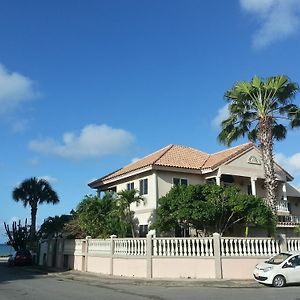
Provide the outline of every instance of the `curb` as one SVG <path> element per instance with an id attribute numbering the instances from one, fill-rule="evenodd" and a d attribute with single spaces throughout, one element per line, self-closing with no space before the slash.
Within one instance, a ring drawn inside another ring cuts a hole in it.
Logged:
<path id="1" fill-rule="evenodd" d="M 85 272 L 75 271 L 74 270 L 68 271 L 61 271 L 53 269 L 46 269 L 33 266 L 31 267 L 25 267 L 24 270 L 54 277 L 64 280 L 71 280 L 75 281 L 84 282 L 91 285 L 101 285 L 130 284 L 136 286 L 146 286 L 169 287 L 204 287 L 227 288 L 263 288 L 264 286 L 258 283 L 254 280 L 238 280 L 218 279 L 220 280 L 212 279 L 186 279 L 188 278 L 172 279 L 165 278 L 159 279 L 154 279 L 138 278 L 119 276 L 112 276 L 108 275 Z"/>

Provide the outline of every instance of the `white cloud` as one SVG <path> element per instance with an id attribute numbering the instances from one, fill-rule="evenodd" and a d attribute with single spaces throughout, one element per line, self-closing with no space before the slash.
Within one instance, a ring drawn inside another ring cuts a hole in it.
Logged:
<path id="1" fill-rule="evenodd" d="M 25 101 L 31 100 L 39 95 L 35 90 L 33 81 L 27 77 L 16 72 L 10 72 L 0 63 L 0 113 L 4 113 L 18 106 Z"/>
<path id="2" fill-rule="evenodd" d="M 225 106 L 218 110 L 218 112 L 214 119 L 212 120 L 211 125 L 215 128 L 220 128 L 221 122 L 229 117 L 228 105 L 226 104 Z"/>
<path id="3" fill-rule="evenodd" d="M 281 166 L 293 175 L 300 175 L 300 153 L 298 152 L 289 157 L 288 157 L 281 153 L 276 153 L 275 156 L 275 161 Z"/>
<path id="4" fill-rule="evenodd" d="M 46 176 L 41 176 L 37 178 L 39 179 L 43 179 L 45 180 L 52 185 L 53 184 L 57 182 L 58 180 L 55 178 L 51 176 L 45 175 Z"/>
<path id="5" fill-rule="evenodd" d="M 53 155 L 71 159 L 78 159 L 99 157 L 110 154 L 120 153 L 134 141 L 134 137 L 131 133 L 121 129 L 115 129 L 104 124 L 102 125 L 91 124 L 84 127 L 78 135 L 73 132 L 67 132 L 63 134 L 62 141 L 57 141 L 51 138 L 49 138 L 42 140 L 34 140 L 29 143 L 29 147 L 30 149 L 43 154 Z"/>
<path id="6" fill-rule="evenodd" d="M 260 27 L 253 36 L 253 46 L 256 48 L 264 48 L 277 41 L 285 39 L 293 35 L 298 33 L 300 22 L 300 0 L 240 0 L 241 7 L 246 11 L 255 15 L 260 20 Z"/>

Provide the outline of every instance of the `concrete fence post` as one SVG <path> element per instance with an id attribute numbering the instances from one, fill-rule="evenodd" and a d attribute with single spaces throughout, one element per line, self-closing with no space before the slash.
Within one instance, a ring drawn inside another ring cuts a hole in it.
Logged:
<path id="1" fill-rule="evenodd" d="M 223 277 L 222 270 L 221 251 L 221 246 L 220 241 L 221 243 L 221 238 L 219 233 L 214 233 L 213 236 L 213 244 L 215 263 L 215 278 L 218 279 L 222 279 Z"/>
<path id="2" fill-rule="evenodd" d="M 280 243 L 280 251 L 288 251 L 287 243 L 287 239 L 286 234 L 279 234 L 278 238 Z"/>
<path id="3" fill-rule="evenodd" d="M 83 251 L 84 249 L 83 258 L 83 271 L 86 272 L 88 271 L 88 253 L 89 243 L 89 239 L 91 239 L 91 236 L 86 236 L 85 240 L 82 242 L 84 242 Z"/>
<path id="4" fill-rule="evenodd" d="M 150 232 L 148 235 L 147 233 L 146 246 L 146 254 L 147 266 L 146 277 L 148 278 L 152 278 L 152 264 L 153 246 L 153 236 Z"/>
<path id="5" fill-rule="evenodd" d="M 110 275 L 113 275 L 114 270 L 113 269 L 113 259 L 114 255 L 115 243 L 114 239 L 118 237 L 115 235 L 111 235 L 110 238 L 110 243 L 111 241 L 110 246 Z"/>

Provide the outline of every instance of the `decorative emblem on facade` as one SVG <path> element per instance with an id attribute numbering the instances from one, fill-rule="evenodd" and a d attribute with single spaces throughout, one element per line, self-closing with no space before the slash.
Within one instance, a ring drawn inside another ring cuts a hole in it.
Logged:
<path id="1" fill-rule="evenodd" d="M 249 157 L 248 162 L 250 164 L 252 164 L 261 165 L 261 161 L 256 157 L 252 155 L 252 156 Z"/>

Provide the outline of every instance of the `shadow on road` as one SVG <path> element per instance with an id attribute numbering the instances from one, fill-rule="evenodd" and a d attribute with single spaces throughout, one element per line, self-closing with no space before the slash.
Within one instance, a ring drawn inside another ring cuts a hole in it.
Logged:
<path id="1" fill-rule="evenodd" d="M 7 260 L 2 258 L 0 261 L 0 284 L 2 284 L 9 281 L 24 280 L 30 279 L 39 278 L 44 275 L 51 273 L 59 272 L 55 270 L 47 270 L 44 268 L 37 266 L 10 266 L 7 264 Z"/>

